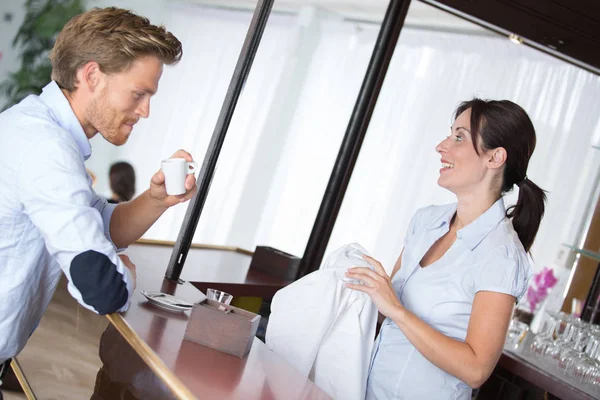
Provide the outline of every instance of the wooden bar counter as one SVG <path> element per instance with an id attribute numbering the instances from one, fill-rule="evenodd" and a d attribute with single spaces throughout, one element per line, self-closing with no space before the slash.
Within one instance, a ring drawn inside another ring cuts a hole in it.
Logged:
<path id="1" fill-rule="evenodd" d="M 228 247 L 193 246 L 181 278 L 188 283 L 177 284 L 163 279 L 173 244 L 151 242 L 132 245 L 126 252 L 137 266 L 138 282 L 130 309 L 122 315 L 114 314 L 105 318 L 84 310 L 66 291 L 66 282 L 62 282 L 40 326 L 18 359 L 39 400 L 60 398 L 77 399 L 89 398 L 93 388 L 92 400 L 173 399 L 323 399 L 330 398 L 297 372 L 283 360 L 269 351 L 261 341 L 255 339 L 250 354 L 243 360 L 183 339 L 190 312 L 175 314 L 150 306 L 141 294 L 141 290 L 160 290 L 193 302 L 202 297 L 196 287 L 230 288 L 235 296 L 254 296 L 258 292 L 267 296 L 289 283 L 249 274 L 251 252 Z M 484 386 L 477 400 L 500 399 L 530 400 L 548 398 L 589 400 L 599 396 L 547 370 L 533 359 L 520 351 L 527 346 L 525 342 L 518 351 L 504 351 L 493 375 Z M 97 355 L 100 340 L 100 361 Z"/>
<path id="2" fill-rule="evenodd" d="M 109 315 L 110 324 L 102 336 L 100 344 L 100 355 L 103 365 L 98 374 L 92 400 L 132 399 L 312 399 L 327 399 L 331 398 L 255 338 L 251 351 L 246 358 L 241 359 L 183 339 L 190 312 L 173 313 L 150 306 L 140 290 L 159 291 L 169 293 L 189 302 L 195 302 L 201 299 L 200 291 L 188 282 L 193 281 L 213 287 L 239 285 L 237 295 L 254 295 L 266 292 L 274 292 L 287 283 L 248 275 L 251 253 L 239 249 L 198 247 L 190 249 L 182 277 L 186 283 L 177 284 L 163 278 L 172 247 L 154 243 L 132 245 L 126 252 L 137 266 L 137 287 L 128 312 Z"/>

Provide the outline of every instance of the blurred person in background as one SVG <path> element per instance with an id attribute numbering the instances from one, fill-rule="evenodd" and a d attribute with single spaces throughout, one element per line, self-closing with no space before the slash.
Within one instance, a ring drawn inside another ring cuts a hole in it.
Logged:
<path id="1" fill-rule="evenodd" d="M 111 198 L 107 199 L 109 203 L 114 204 L 129 201 L 132 199 L 135 193 L 135 172 L 131 164 L 124 162 L 118 162 L 111 165 L 109 172 L 109 183 L 112 194 Z"/>

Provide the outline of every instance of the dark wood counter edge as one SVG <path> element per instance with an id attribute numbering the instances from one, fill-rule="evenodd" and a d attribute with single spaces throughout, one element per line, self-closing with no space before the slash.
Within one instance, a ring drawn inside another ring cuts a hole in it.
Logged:
<path id="1" fill-rule="evenodd" d="M 594 397 L 567 383 L 557 380 L 557 377 L 543 370 L 531 363 L 515 354 L 505 351 L 501 355 L 498 365 L 512 373 L 524 379 L 555 396 L 562 399 L 585 400 L 593 400 Z"/>
<path id="2" fill-rule="evenodd" d="M 265 299 L 271 299 L 277 291 L 292 283 L 293 281 L 271 276 L 261 272 L 249 270 L 247 274 L 244 282 L 230 282 L 208 281 L 188 281 L 194 286 L 205 294 L 208 288 L 212 288 L 232 294 L 234 296 L 248 296 L 261 297 Z"/>
<path id="3" fill-rule="evenodd" d="M 159 377 L 178 399 L 183 400 L 198 400 L 181 381 L 165 364 L 162 360 L 152 349 L 149 345 L 142 340 L 120 314 L 114 313 L 106 316 L 109 321 L 153 372 Z"/>
<path id="4" fill-rule="evenodd" d="M 236 297 L 260 297 L 266 299 L 272 299 L 275 293 L 286 286 L 286 284 L 279 285 L 261 284 L 239 283 L 211 282 L 202 282 L 190 281 L 189 283 L 205 294 L 208 288 L 216 289 L 230 294 Z"/>
<path id="5" fill-rule="evenodd" d="M 191 244 L 191 248 L 200 249 L 205 249 L 222 250 L 236 252 L 242 254 L 251 256 L 254 254 L 252 251 L 234 246 L 217 245 L 201 244 Z M 134 244 L 141 244 L 156 245 L 170 247 L 174 247 L 175 243 L 176 242 L 159 240 L 147 239 L 138 239 Z"/>

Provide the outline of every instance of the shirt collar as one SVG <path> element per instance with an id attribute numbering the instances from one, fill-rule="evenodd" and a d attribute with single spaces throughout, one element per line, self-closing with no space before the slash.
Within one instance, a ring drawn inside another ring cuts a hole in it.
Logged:
<path id="1" fill-rule="evenodd" d="M 461 229 L 457 233 L 457 238 L 463 240 L 472 251 L 505 217 L 506 213 L 503 198 L 500 198 L 486 211 L 481 215 L 477 219 Z M 457 205 L 455 204 L 450 208 L 444 214 L 430 224 L 428 228 L 430 230 L 439 228 L 445 225 L 449 225 L 456 211 Z"/>
<path id="2" fill-rule="evenodd" d="M 72 109 L 67 99 L 55 81 L 52 81 L 43 88 L 43 92 L 39 97 L 42 102 L 50 109 L 56 121 L 59 125 L 70 133 L 77 144 L 84 159 L 87 160 L 91 155 L 91 145 L 80 123 Z"/>
<path id="3" fill-rule="evenodd" d="M 457 204 L 456 203 L 449 206 L 448 210 L 432 222 L 427 228 L 427 229 L 431 230 L 439 228 L 445 225 L 449 225 L 455 213 L 457 208 Z"/>

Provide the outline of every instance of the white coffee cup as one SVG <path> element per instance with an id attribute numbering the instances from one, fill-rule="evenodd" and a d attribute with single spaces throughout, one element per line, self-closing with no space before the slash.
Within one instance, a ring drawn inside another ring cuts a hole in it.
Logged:
<path id="1" fill-rule="evenodd" d="M 196 172 L 198 167 L 196 161 L 188 162 L 183 158 L 172 158 L 161 161 L 161 168 L 165 177 L 165 182 L 166 190 L 168 195 L 180 195 L 186 193 L 185 185 L 185 181 L 188 174 L 192 174 Z"/>

